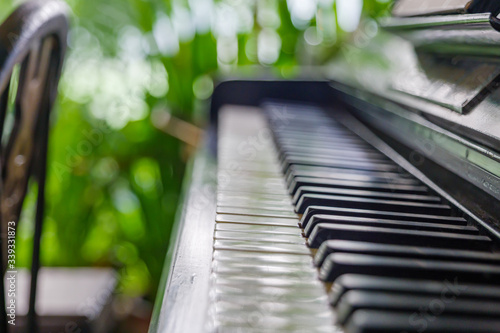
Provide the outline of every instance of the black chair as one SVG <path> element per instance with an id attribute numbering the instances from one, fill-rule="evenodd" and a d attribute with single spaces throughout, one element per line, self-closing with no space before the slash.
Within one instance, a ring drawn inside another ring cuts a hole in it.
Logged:
<path id="1" fill-rule="evenodd" d="M 1 240 L 0 252 L 2 276 L 10 271 L 15 271 L 14 257 L 7 257 L 15 253 L 13 241 L 28 183 L 31 178 L 38 183 L 38 190 L 31 274 L 29 308 L 27 319 L 27 332 L 37 332 L 35 305 L 38 272 L 40 267 L 39 253 L 42 224 L 44 213 L 44 199 L 47 153 L 47 145 L 49 129 L 49 115 L 56 97 L 61 68 L 65 53 L 68 28 L 67 9 L 63 3 L 51 0 L 41 1 L 26 2 L 12 13 L 0 27 L 0 137 L 4 138 L 0 150 L 0 212 Z M 5 279 L 1 279 L 0 288 L 0 332 L 9 332 L 8 328 L 13 328 L 8 323 L 9 318 L 6 309 L 5 294 L 8 289 L 4 284 Z M 13 102 L 9 102 L 9 96 L 18 89 Z M 14 121 L 5 121 L 9 118 Z"/>

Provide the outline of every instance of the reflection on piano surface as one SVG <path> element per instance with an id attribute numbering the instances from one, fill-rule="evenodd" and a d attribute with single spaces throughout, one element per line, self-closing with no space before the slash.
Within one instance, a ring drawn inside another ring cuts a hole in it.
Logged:
<path id="1" fill-rule="evenodd" d="M 326 81 L 227 81 L 218 86 L 212 99 L 211 122 L 205 142 L 193 160 L 185 190 L 185 201 L 177 222 L 178 232 L 167 257 L 164 289 L 157 302 L 151 332 L 459 332 L 500 332 L 500 123 L 498 78 L 500 67 L 493 56 L 500 48 L 490 41 L 500 38 L 494 24 L 497 12 L 470 12 L 479 5 L 476 0 L 459 10 L 436 10 L 443 15 L 403 17 L 405 6 L 416 1 L 401 1 L 398 16 L 384 22 L 385 30 L 377 32 L 366 45 L 351 45 L 350 58 L 341 56 L 325 71 Z M 427 44 L 421 36 L 431 36 Z"/>

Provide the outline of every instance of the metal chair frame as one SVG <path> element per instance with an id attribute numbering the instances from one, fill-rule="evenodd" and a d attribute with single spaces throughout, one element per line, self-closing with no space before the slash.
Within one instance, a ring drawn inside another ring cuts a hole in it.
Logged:
<path id="1" fill-rule="evenodd" d="M 0 259 L 2 277 L 0 284 L 0 331 L 9 333 L 9 329 L 5 300 L 5 272 L 15 271 L 15 266 L 8 256 L 14 252 L 12 239 L 18 224 L 23 202 L 27 191 L 28 183 L 31 178 L 38 183 L 30 290 L 29 309 L 27 321 L 27 332 L 38 332 L 35 307 L 38 271 L 40 267 L 40 244 L 45 202 L 45 185 L 50 112 L 57 94 L 57 89 L 66 48 L 68 28 L 67 7 L 63 3 L 53 0 L 36 0 L 21 4 L 0 26 L 0 137 L 5 137 L 5 145 L 0 145 Z M 4 132 L 5 120 L 9 112 L 9 95 L 13 85 L 12 77 L 16 67 L 19 67 L 18 86 L 12 111 L 14 120 L 11 132 Z"/>

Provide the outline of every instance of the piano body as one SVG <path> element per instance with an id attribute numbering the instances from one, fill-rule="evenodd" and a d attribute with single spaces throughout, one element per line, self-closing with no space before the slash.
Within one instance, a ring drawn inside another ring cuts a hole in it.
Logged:
<path id="1" fill-rule="evenodd" d="M 350 44 L 346 45 L 317 81 L 230 80 L 220 83 L 213 93 L 210 124 L 203 143 L 190 164 L 184 188 L 184 197 L 165 264 L 165 271 L 149 332 L 486 332 L 500 332 L 500 91 L 498 87 L 500 38 L 496 16 L 500 8 L 495 1 L 436 1 L 443 7 L 425 6 L 426 1 L 401 0 L 395 7 L 394 15 L 379 24 L 364 22 Z"/>

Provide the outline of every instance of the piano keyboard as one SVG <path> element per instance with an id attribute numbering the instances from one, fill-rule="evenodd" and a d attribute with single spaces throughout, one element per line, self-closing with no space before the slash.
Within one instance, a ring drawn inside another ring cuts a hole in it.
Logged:
<path id="1" fill-rule="evenodd" d="M 214 235 L 210 315 L 213 328 L 218 332 L 337 332 L 356 333 L 391 332 L 500 332 L 500 255 L 495 252 L 495 243 L 481 227 L 469 221 L 465 215 L 396 163 L 351 131 L 319 109 L 308 106 L 270 104 L 265 107 L 266 112 L 234 107 L 221 110 L 219 117 L 217 213 Z"/>

